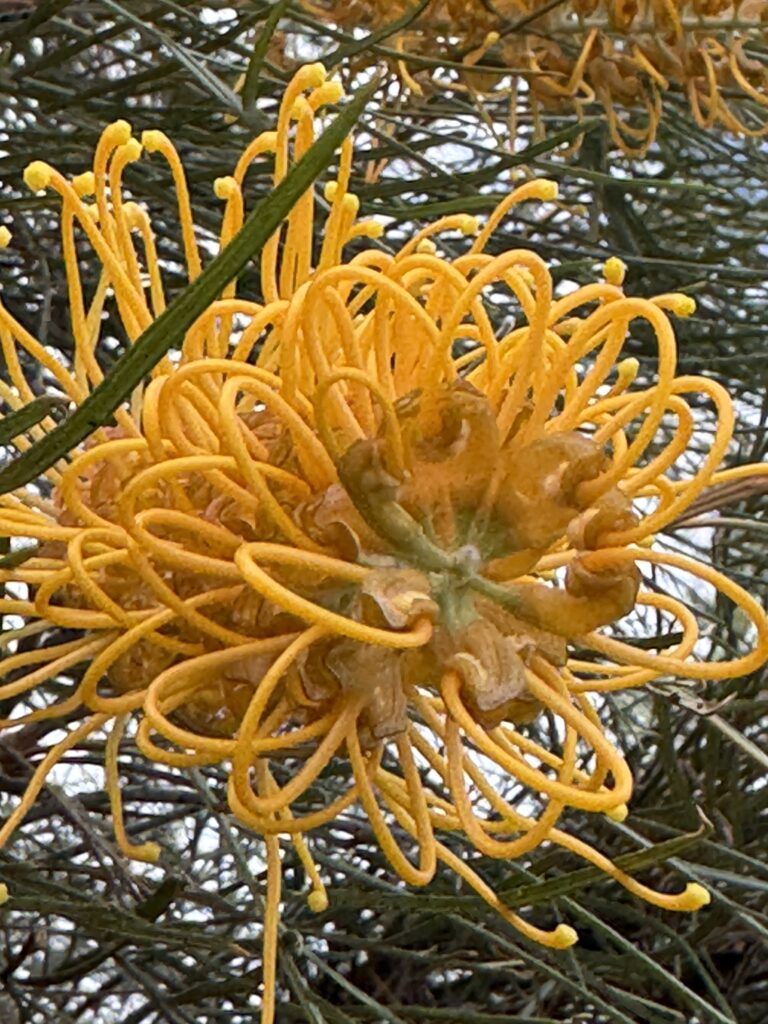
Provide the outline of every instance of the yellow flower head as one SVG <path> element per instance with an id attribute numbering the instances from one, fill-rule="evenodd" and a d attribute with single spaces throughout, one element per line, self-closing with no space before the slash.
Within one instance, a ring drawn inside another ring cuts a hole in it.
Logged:
<path id="1" fill-rule="evenodd" d="M 656 137 L 664 96 L 672 89 L 684 92 L 696 122 L 703 128 L 718 126 L 737 135 L 761 136 L 768 132 L 765 114 L 768 103 L 768 68 L 755 52 L 764 36 L 764 6 L 760 2 L 740 4 L 722 0 L 577 0 L 554 6 L 542 0 L 432 0 L 416 19 L 410 21 L 392 45 L 403 54 L 397 62 L 401 82 L 419 97 L 434 86 L 480 93 L 509 93 L 511 107 L 524 100 L 539 134 L 546 112 L 574 115 L 579 119 L 597 103 L 604 109 L 613 141 L 629 156 L 643 156 Z M 377 29 L 406 15 L 412 4 L 405 0 L 302 0 L 302 5 L 313 15 L 347 29 L 363 24 Z M 420 68 L 419 56 L 457 58 L 457 52 L 465 68 L 457 80 L 446 82 L 434 77 L 432 67 Z"/>
<path id="2" fill-rule="evenodd" d="M 557 193 L 551 181 L 531 180 L 505 198 L 462 257 L 440 256 L 440 233 L 477 229 L 467 215 L 446 217 L 422 229 L 396 253 L 364 246 L 381 228 L 358 217 L 359 202 L 349 190 L 352 142 L 346 142 L 326 197 L 330 208 L 315 242 L 315 191 L 305 193 L 261 254 L 261 298 L 237 296 L 235 281 L 190 329 L 181 350 L 165 358 L 114 420 L 48 474 L 54 491 L 28 487 L 0 499 L 0 535 L 39 542 L 34 556 L 1 570 L 0 612 L 24 621 L 4 637 L 0 699 L 20 698 L 20 714 L 0 723 L 4 730 L 82 710 L 83 720 L 49 751 L 0 834 L 5 843 L 36 797 L 53 763 L 87 736 L 112 724 L 106 748 L 107 781 L 118 843 L 128 856 L 155 861 L 156 845 L 131 846 L 123 828 L 117 768 L 118 745 L 131 715 L 137 722 L 136 742 L 148 758 L 173 766 L 224 765 L 233 814 L 266 838 L 269 878 L 264 963 L 264 1021 L 273 1019 L 280 835 L 291 839 L 311 881 L 310 907 L 322 911 L 328 899 L 305 837 L 355 804 L 361 805 L 395 872 L 411 885 L 426 885 L 442 861 L 525 935 L 559 949 L 577 940 L 570 926 L 541 930 L 517 916 L 438 836 L 460 830 L 477 850 L 491 857 L 518 857 L 547 840 L 578 854 L 651 903 L 672 910 L 695 910 L 709 898 L 699 885 L 672 896 L 649 889 L 558 824 L 571 808 L 624 818 L 633 785 L 629 768 L 601 725 L 594 695 L 671 676 L 707 680 L 750 672 L 768 656 L 768 620 L 751 596 L 706 565 L 648 544 L 710 485 L 754 470 L 717 471 L 730 441 L 734 417 L 727 392 L 706 377 L 675 376 L 675 337 L 668 313 L 691 313 L 685 296 L 625 297 L 620 261 L 608 261 L 604 279 L 557 298 L 547 264 L 526 248 L 489 256 L 484 247 L 501 218 L 518 202 L 550 202 Z M 74 347 L 72 365 L 64 366 L 0 305 L 0 339 L 11 382 L 2 385 L 2 401 L 13 410 L 35 397 L 23 367 L 37 360 L 66 397 L 79 404 L 100 381 L 101 314 L 111 301 L 133 340 L 165 309 L 163 278 L 148 212 L 121 197 L 122 169 L 141 152 L 124 121 L 102 134 L 92 172 L 70 181 L 47 164 L 31 164 L 27 183 L 59 193 Z M 339 93 L 315 64 L 300 70 L 285 91 L 275 131 L 258 135 L 214 192 L 222 206 L 222 247 L 243 223 L 248 167 L 257 156 L 272 154 L 277 183 L 314 140 L 316 112 Z M 725 593 L 753 622 L 754 649 L 728 662 L 702 661 L 698 622 L 690 609 L 671 596 L 644 588 L 638 567 L 650 563 L 691 574 Z M 167 136 L 153 130 L 142 137 L 144 151 L 167 162 L 176 190 L 188 277 L 200 273 L 201 257 L 181 161 Z M 651 607 L 683 637 L 659 654 L 613 638 L 602 631 L 639 605 Z M 719 415 L 711 449 L 691 476 L 678 466 L 695 426 L 688 399 L 706 395 Z M 638 361 L 620 356 L 633 323 L 639 319 L 655 336 L 659 359 L 653 386 L 637 386 Z M 25 705 L 25 697 L 80 666 L 75 692 L 49 705 Z M 562 742 L 551 749 L 531 740 L 524 724 L 545 710 L 559 723 Z M 95 291 L 84 296 L 76 248 L 85 240 L 103 269 Z M 526 790 L 525 812 L 502 797 L 488 765 Z M 320 776 L 337 781 L 334 800 L 318 806 L 310 790 Z M 516 318 L 502 334 L 493 327 L 490 296 Z M 410 840 L 415 860 L 398 845 L 392 823 Z M 39 646 L 17 651 L 17 640 L 38 636 Z M 659 444 L 661 422 L 676 424 Z M 57 642 L 56 626 L 77 634 Z"/>

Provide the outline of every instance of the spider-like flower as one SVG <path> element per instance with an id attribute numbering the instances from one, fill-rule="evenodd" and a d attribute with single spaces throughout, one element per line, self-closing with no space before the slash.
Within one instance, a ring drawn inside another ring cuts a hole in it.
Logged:
<path id="1" fill-rule="evenodd" d="M 591 105 L 598 104 L 604 109 L 613 141 L 629 156 L 642 156 L 654 141 L 662 114 L 663 97 L 673 89 L 685 94 L 694 118 L 701 128 L 721 127 L 735 134 L 756 137 L 768 133 L 768 122 L 758 116 L 768 108 L 768 69 L 763 58 L 767 5 L 764 0 L 731 3 L 726 0 L 574 0 L 554 6 L 544 0 L 433 0 L 396 36 L 394 46 L 404 54 L 398 62 L 400 78 L 417 95 L 445 84 L 449 89 L 464 88 L 475 94 L 509 92 L 513 126 L 518 103 L 526 103 L 539 136 L 543 131 L 543 118 L 548 112 L 574 114 L 580 119 Z M 377 28 L 395 21 L 415 6 L 407 0 L 302 0 L 302 5 L 314 15 L 348 29 L 362 23 Z M 465 65 L 458 81 L 442 82 L 431 65 L 421 70 L 417 57 L 458 59 Z"/>
<path id="2" fill-rule="evenodd" d="M 52 766 L 85 738 L 108 727 L 106 775 L 118 845 L 129 856 L 153 862 L 159 848 L 129 843 L 123 826 L 117 760 L 122 734 L 133 717 L 138 747 L 149 759 L 172 766 L 223 765 L 232 813 L 265 839 L 269 874 L 265 928 L 263 1021 L 273 1020 L 280 876 L 279 836 L 290 838 L 311 882 L 310 907 L 323 911 L 328 900 L 306 836 L 354 806 L 362 810 L 395 872 L 410 885 L 427 885 L 442 861 L 528 938 L 559 949 L 577 940 L 569 925 L 540 929 L 513 913 L 439 834 L 458 831 L 486 857 L 515 858 L 547 841 L 578 854 L 648 902 L 672 910 L 695 910 L 709 899 L 697 883 L 672 896 L 642 885 L 558 823 L 571 808 L 623 818 L 633 788 L 630 770 L 599 721 L 600 694 L 671 676 L 709 681 L 749 672 L 768 657 L 768 620 L 751 596 L 710 567 L 651 544 L 710 484 L 754 473 L 754 466 L 716 472 L 732 438 L 733 416 L 728 393 L 708 377 L 675 377 L 675 338 L 669 315 L 689 315 L 693 302 L 678 293 L 647 299 L 625 297 L 621 261 L 609 260 L 603 279 L 556 298 L 548 265 L 524 247 L 492 257 L 484 248 L 502 217 L 518 202 L 551 202 L 557 190 L 550 180 L 530 180 L 504 199 L 462 257 L 442 258 L 435 238 L 444 231 L 479 232 L 474 217 L 448 216 L 422 229 L 395 253 L 362 243 L 379 232 L 376 223 L 357 220 L 359 202 L 348 189 L 354 146 L 348 139 L 325 197 L 330 206 L 319 246 L 314 239 L 315 193 L 307 190 L 261 254 L 261 301 L 237 296 L 234 282 L 189 330 L 181 350 L 166 357 L 114 420 L 47 474 L 52 488 L 31 486 L 0 498 L 0 535 L 38 542 L 36 554 L 1 571 L 0 613 L 24 620 L 2 638 L 0 699 L 20 698 L 19 709 L 0 728 L 76 718 L 65 737 L 49 748 L 0 833 L 5 844 L 37 796 Z M 131 340 L 165 308 L 162 269 L 145 207 L 122 198 L 121 174 L 143 149 L 123 120 L 103 131 L 91 171 L 71 180 L 39 161 L 26 170 L 27 185 L 59 193 L 75 355 L 65 366 L 0 305 L 0 338 L 10 379 L 0 392 L 11 410 L 35 397 L 24 367 L 38 363 L 66 397 L 79 404 L 102 379 L 100 334 L 106 302 L 113 302 Z M 276 183 L 313 142 L 317 109 L 341 95 L 318 64 L 301 68 L 284 92 L 276 131 L 260 134 L 214 191 L 225 205 L 220 244 L 225 247 L 243 221 L 245 176 L 254 158 L 274 153 Z M 695 614 L 667 593 L 642 589 L 638 563 L 693 575 L 728 596 L 753 623 L 754 649 L 730 661 L 706 662 Z M 169 138 L 153 130 L 142 137 L 143 148 L 171 166 L 190 280 L 202 267 L 183 169 Z M 653 608 L 683 636 L 661 654 L 614 638 L 603 630 L 640 605 Z M 679 465 L 695 426 L 687 397 L 704 395 L 718 413 L 711 449 L 690 476 Z M 619 355 L 633 321 L 642 320 L 659 345 L 655 384 L 636 386 L 637 362 Z M 103 269 L 94 292 L 84 297 L 77 253 L 87 244 Z M 535 742 L 524 726 L 543 711 L 553 719 L 552 747 Z M 510 327 L 496 333 L 489 299 L 508 304 Z M 49 683 L 74 675 L 78 684 L 47 704 Z M 324 804 L 314 783 L 322 776 L 335 796 Z M 504 779 L 520 788 L 521 802 L 504 799 Z"/>

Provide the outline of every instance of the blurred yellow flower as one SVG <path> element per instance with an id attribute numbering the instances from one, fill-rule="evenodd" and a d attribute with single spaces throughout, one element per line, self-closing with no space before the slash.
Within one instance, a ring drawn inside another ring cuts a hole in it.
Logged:
<path id="1" fill-rule="evenodd" d="M 517 857 L 548 841 L 578 854 L 643 899 L 668 910 L 695 910 L 709 900 L 697 883 L 674 895 L 654 892 L 558 824 L 569 808 L 624 818 L 633 785 L 628 765 L 600 724 L 598 695 L 665 677 L 719 679 L 752 671 L 768 657 L 768 620 L 751 596 L 710 567 L 652 546 L 652 540 L 710 485 L 754 472 L 754 466 L 717 473 L 734 429 L 730 396 L 712 379 L 675 375 L 675 338 L 669 315 L 689 315 L 693 304 L 685 296 L 625 297 L 621 261 L 609 260 L 602 279 L 557 298 L 548 266 L 529 249 L 486 254 L 490 234 L 515 203 L 553 201 L 557 188 L 549 180 L 529 180 L 504 199 L 482 229 L 467 215 L 448 216 L 420 230 L 395 254 L 359 242 L 381 232 L 378 223 L 358 219 L 358 201 L 348 188 L 354 147 L 348 139 L 325 197 L 330 207 L 316 243 L 315 191 L 307 191 L 261 254 L 261 301 L 238 296 L 233 281 L 114 419 L 47 475 L 54 491 L 31 486 L 0 498 L 0 536 L 38 541 L 35 555 L 0 571 L 0 613 L 22 623 L 3 634 L 0 699 L 19 698 L 19 714 L 0 722 L 3 731 L 80 712 L 80 719 L 40 762 L 22 799 L 0 830 L 0 845 L 16 830 L 56 762 L 85 738 L 108 727 L 106 774 L 117 840 L 125 855 L 153 862 L 161 852 L 153 842 L 132 846 L 123 825 L 117 762 L 120 740 L 133 717 L 138 747 L 151 760 L 178 767 L 221 764 L 228 775 L 230 809 L 265 839 L 269 874 L 265 928 L 263 1022 L 274 1020 L 281 835 L 290 838 L 311 882 L 311 909 L 325 910 L 328 898 L 306 836 L 358 804 L 396 873 L 409 884 L 426 885 L 442 861 L 526 937 L 558 949 L 577 940 L 569 925 L 543 930 L 517 916 L 438 835 L 456 830 L 487 857 Z M 92 171 L 71 180 L 38 160 L 25 173 L 30 187 L 59 193 L 74 347 L 72 365 L 63 364 L 0 305 L 0 338 L 10 380 L 0 391 L 9 410 L 35 398 L 24 367 L 40 363 L 52 385 L 77 404 L 101 381 L 102 313 L 112 302 L 132 341 L 165 309 L 164 278 L 148 213 L 121 193 L 122 170 L 145 150 L 166 161 L 175 185 L 187 273 L 194 280 L 202 264 L 182 163 L 165 134 L 146 131 L 140 144 L 121 120 L 102 133 Z M 224 206 L 220 242 L 225 247 L 244 220 L 246 174 L 254 158 L 272 153 L 277 183 L 314 140 L 316 112 L 341 94 L 319 64 L 302 68 L 286 88 L 275 131 L 260 134 L 213 190 Z M 695 613 L 675 597 L 643 588 L 638 563 L 689 574 L 728 596 L 752 624 L 753 650 L 729 661 L 706 662 Z M 652 608 L 683 637 L 663 654 L 632 646 L 602 631 L 638 606 Z M 691 476 L 679 465 L 695 426 L 688 400 L 705 395 L 718 413 L 711 449 Z M 620 355 L 634 320 L 642 320 L 659 346 L 655 384 L 637 386 L 638 361 Z M 523 726 L 545 709 L 558 724 L 561 743 L 545 748 Z M 96 289 L 85 297 L 78 260 L 85 241 L 103 269 Z M 441 257 L 437 236 L 451 231 L 477 235 L 463 256 Z M 45 704 L 48 682 L 75 672 L 79 681 L 68 696 Z M 490 297 L 516 318 L 501 334 L 492 325 Z M 517 807 L 501 796 L 500 778 L 513 779 L 527 796 Z M 335 783 L 335 798 L 320 804 L 314 784 L 321 776 Z"/>
<path id="2" fill-rule="evenodd" d="M 545 113 L 575 114 L 580 120 L 593 103 L 603 107 L 614 142 L 628 155 L 641 157 L 655 140 L 665 94 L 679 90 L 685 95 L 696 122 L 703 128 L 720 127 L 737 135 L 762 136 L 768 132 L 768 67 L 760 55 L 765 39 L 768 4 L 763 0 L 731 3 L 726 0 L 576 0 L 556 5 L 540 0 L 433 0 L 390 44 L 404 55 L 398 63 L 401 80 L 418 95 L 444 84 L 431 66 L 421 71 L 418 58 L 424 56 L 462 61 L 466 70 L 446 88 L 465 88 L 474 93 L 509 93 L 512 110 L 520 103 L 527 105 L 539 135 Z M 315 16 L 349 30 L 361 24 L 377 28 L 397 20 L 415 6 L 407 0 L 302 0 L 302 5 Z"/>

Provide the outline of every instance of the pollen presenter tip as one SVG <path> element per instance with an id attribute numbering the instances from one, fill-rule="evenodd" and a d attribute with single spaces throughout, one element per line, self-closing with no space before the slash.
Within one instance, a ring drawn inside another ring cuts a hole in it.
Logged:
<path id="1" fill-rule="evenodd" d="M 51 167 L 45 162 L 37 160 L 29 164 L 25 170 L 23 175 L 25 183 L 30 190 L 37 192 L 45 190 L 50 183 L 53 171 Z"/>
<path id="2" fill-rule="evenodd" d="M 225 176 L 216 179 L 214 183 L 214 192 L 217 198 L 224 200 L 231 198 L 236 193 L 238 186 L 234 178 L 230 176 Z"/>
<path id="3" fill-rule="evenodd" d="M 556 182 L 548 179 L 543 179 L 538 183 L 538 197 L 543 201 L 553 201 L 558 197 L 559 191 L 558 186 Z"/>
<path id="4" fill-rule="evenodd" d="M 144 149 L 149 153 L 153 153 L 159 150 L 162 146 L 165 140 L 164 132 L 154 129 L 150 129 L 142 132 L 141 139 L 141 143 Z"/>
<path id="5" fill-rule="evenodd" d="M 629 811 L 626 804 L 621 804 L 616 807 L 606 812 L 604 815 L 614 822 L 621 823 L 628 817 Z"/>
<path id="6" fill-rule="evenodd" d="M 606 261 L 603 267 L 603 273 L 606 283 L 619 287 L 623 284 L 626 274 L 626 266 L 624 262 L 617 257 L 613 256 Z"/>
<path id="7" fill-rule="evenodd" d="M 694 299 L 689 296 L 683 295 L 679 295 L 675 303 L 670 310 L 677 316 L 683 318 L 691 316 L 696 311 L 696 303 Z"/>
<path id="8" fill-rule="evenodd" d="M 95 176 L 93 171 L 86 171 L 72 178 L 72 185 L 78 196 L 82 198 L 91 195 L 95 194 Z"/>
<path id="9" fill-rule="evenodd" d="M 686 887 L 683 895 L 684 903 L 684 909 L 688 911 L 695 911 L 711 903 L 711 894 L 706 888 L 698 883 L 689 883 Z"/>
<path id="10" fill-rule="evenodd" d="M 159 862 L 162 852 L 162 847 L 157 843 L 150 841 L 135 848 L 134 855 L 136 858 L 144 862 L 153 864 Z"/>
<path id="11" fill-rule="evenodd" d="M 558 949 L 564 949 L 569 948 L 578 942 L 578 933 L 570 925 L 560 924 L 556 928 L 552 934 L 553 936 L 552 947 Z"/>
<path id="12" fill-rule="evenodd" d="M 325 892 L 318 890 L 312 890 L 307 897 L 307 904 L 310 910 L 317 914 L 323 912 L 328 909 L 329 903 L 328 898 Z"/>
<path id="13" fill-rule="evenodd" d="M 121 151 L 124 155 L 127 162 L 135 162 L 140 158 L 143 148 L 141 142 L 137 139 L 131 136 L 121 147 Z"/>
<path id="14" fill-rule="evenodd" d="M 322 63 L 318 62 L 313 64 L 305 66 L 298 71 L 295 77 L 295 84 L 301 90 L 309 88 L 317 88 L 321 86 L 325 83 L 327 75 L 326 69 Z"/>
<path id="15" fill-rule="evenodd" d="M 106 128 L 105 133 L 109 142 L 116 147 L 128 143 L 131 137 L 132 132 L 132 128 L 129 122 L 123 119 L 118 119 Z"/>
<path id="16" fill-rule="evenodd" d="M 344 89 L 340 82 L 336 80 L 324 82 L 311 97 L 313 103 L 318 107 L 337 103 L 344 97 Z"/>

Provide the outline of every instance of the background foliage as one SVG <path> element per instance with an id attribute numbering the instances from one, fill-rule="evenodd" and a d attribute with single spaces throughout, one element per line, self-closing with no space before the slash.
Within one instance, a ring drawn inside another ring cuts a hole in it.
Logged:
<path id="1" fill-rule="evenodd" d="M 313 916 L 303 904 L 301 871 L 288 849 L 281 955 L 282 1021 L 412 1023 L 425 1022 L 759 1024 L 768 1002 L 765 824 L 768 760 L 759 739 L 768 699 L 764 673 L 695 692 L 683 683 L 613 698 L 604 709 L 636 776 L 632 815 L 623 825 L 573 815 L 571 827 L 613 856 L 623 854 L 654 885 L 678 886 L 683 876 L 706 884 L 714 903 L 696 917 L 664 915 L 580 868 L 563 852 L 543 850 L 524 862 L 484 861 L 479 869 L 501 894 L 549 924 L 562 912 L 578 927 L 582 942 L 556 955 L 528 944 L 443 875 L 424 893 L 396 886 L 363 817 L 351 814 L 318 834 L 318 861 L 333 882 L 329 912 Z M 566 119 L 552 119 L 546 142 L 534 144 L 524 116 L 513 152 L 507 142 L 500 99 L 478 108 L 464 93 L 445 88 L 411 108 L 384 86 L 360 123 L 353 185 L 365 215 L 381 214 L 388 226 L 381 245 L 394 246 L 413 223 L 453 210 L 487 211 L 519 174 L 556 177 L 562 191 L 558 212 L 544 220 L 530 207 L 504 222 L 493 244 L 500 249 L 526 244 L 550 261 L 562 286 L 592 279 L 605 256 L 617 254 L 629 265 L 629 290 L 642 295 L 681 289 L 698 298 L 698 313 L 679 326 L 681 372 L 704 372 L 722 381 L 736 398 L 740 424 L 730 456 L 734 463 L 766 458 L 766 238 L 768 223 L 768 154 L 762 145 L 696 129 L 673 99 L 649 158 L 633 164 L 612 148 L 604 123 L 591 116 L 580 153 L 565 158 L 557 151 L 576 134 Z M 0 855 L 0 875 L 15 892 L 0 921 L 0 1021 L 126 1024 L 257 1021 L 263 868 L 259 841 L 227 817 L 221 776 L 213 769 L 185 775 L 145 762 L 126 740 L 121 757 L 130 834 L 163 843 L 160 867 L 129 867 L 112 845 L 98 749 L 69 754 L 10 849 Z M 283 83 L 301 59 L 345 60 L 348 77 L 370 57 L 370 40 L 320 26 L 291 4 L 124 0 L 8 0 L 0 5 L 0 218 L 15 234 L 12 247 L 0 253 L 3 300 L 15 315 L 63 353 L 70 342 L 55 206 L 24 191 L 20 177 L 29 158 L 42 156 L 70 174 L 85 168 L 102 125 L 118 117 L 168 132 L 189 170 L 197 223 L 212 228 L 221 216 L 210 183 L 230 170 L 244 142 L 272 118 Z M 715 495 L 662 541 L 695 551 L 767 597 L 766 503 L 748 484 L 735 495 Z M 0 793 L 19 794 L 54 725 L 43 722 L 0 740 Z M 179 242 L 162 165 L 129 166 L 125 180 L 152 205 L 161 250 L 170 260 Z M 708 610 L 713 657 L 730 645 L 742 624 L 700 592 L 684 597 Z M 631 342 L 646 378 L 656 369 L 641 334 Z M 254 195 L 267 195 L 271 181 L 266 164 L 249 179 Z M 652 637 L 657 627 L 651 614 L 629 621 L 635 634 Z M 707 408 L 703 405 L 696 444 L 706 446 Z M 242 288 L 258 291 L 258 280 L 246 273 Z M 660 574 L 651 582 L 661 590 L 672 584 Z"/>

